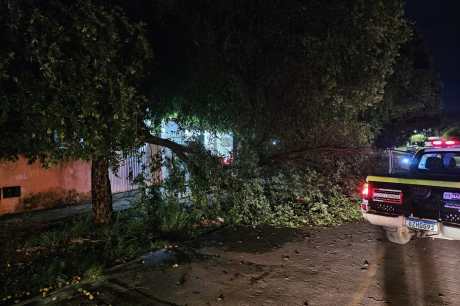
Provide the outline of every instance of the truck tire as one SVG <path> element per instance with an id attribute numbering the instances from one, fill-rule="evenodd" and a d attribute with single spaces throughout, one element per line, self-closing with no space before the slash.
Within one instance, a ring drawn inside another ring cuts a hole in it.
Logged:
<path id="1" fill-rule="evenodd" d="M 386 228 L 384 227 L 387 239 L 391 242 L 402 245 L 407 244 L 411 240 L 414 235 L 414 233 L 409 230 L 409 229 L 405 227 L 391 228 Z"/>

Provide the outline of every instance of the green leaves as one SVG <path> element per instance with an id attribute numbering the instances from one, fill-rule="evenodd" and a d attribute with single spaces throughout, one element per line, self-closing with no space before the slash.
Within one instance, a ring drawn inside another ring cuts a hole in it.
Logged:
<path id="1" fill-rule="evenodd" d="M 270 1 L 259 2 L 237 1 L 238 5 L 227 1 L 203 1 L 199 7 L 194 3 L 177 0 L 166 16 L 174 16 L 164 21 L 169 29 L 160 33 L 173 42 L 172 48 L 178 48 L 184 52 L 172 53 L 176 62 L 181 63 L 180 78 L 175 78 L 169 66 L 165 66 L 165 79 L 183 86 L 173 93 L 169 92 L 164 96 L 176 95 L 174 108 L 186 119 L 192 117 L 199 118 L 201 124 L 235 131 L 251 143 L 263 143 L 272 138 L 280 139 L 284 150 L 295 150 L 301 147 L 342 146 L 359 146 L 369 142 L 367 122 L 363 122 L 362 113 L 382 103 L 384 90 L 387 79 L 391 73 L 401 45 L 409 38 L 409 31 L 403 15 L 402 0 L 380 1 L 333 1 L 325 5 L 317 1 Z M 365 136 L 346 140 L 342 135 L 361 134 Z M 155 47 L 164 53 L 173 51 L 160 45 Z M 173 22 L 184 19 L 183 23 Z"/>
<path id="2" fill-rule="evenodd" d="M 93 156 L 106 156 L 110 159 L 117 159 L 116 152 L 126 150 L 138 145 L 140 141 L 137 135 L 138 123 L 145 101 L 139 90 L 144 74 L 143 66 L 151 59 L 151 51 L 145 39 L 143 27 L 130 21 L 121 10 L 101 6 L 92 1 L 77 1 L 68 5 L 59 0 L 49 1 L 19 1 L 12 7 L 4 0 L 1 5 L 7 17 L 1 21 L 9 25 L 6 35 L 8 39 L 1 47 L 0 53 L 12 55 L 1 61 L 0 95 L 3 109 L 9 110 L 0 123 L 0 136 L 12 139 L 9 145 L 17 146 L 13 151 L 0 147 L 0 155 L 5 156 L 22 153 L 31 156 L 45 156 L 50 159 L 71 158 L 89 159 Z M 22 137 L 24 130 L 35 135 L 34 139 Z M 16 131 L 10 126 L 17 126 Z"/>
<path id="3" fill-rule="evenodd" d="M 415 129 L 432 127 L 429 122 L 438 116 L 440 112 L 441 98 L 441 85 L 438 74 L 435 70 L 432 62 L 421 37 L 414 35 L 411 40 L 401 47 L 400 54 L 393 68 L 393 73 L 388 77 L 383 102 L 374 106 L 369 114 L 373 127 L 379 131 L 379 145 L 384 146 L 390 146 L 399 145 Z M 419 122 L 419 125 L 407 125 L 411 121 Z"/>

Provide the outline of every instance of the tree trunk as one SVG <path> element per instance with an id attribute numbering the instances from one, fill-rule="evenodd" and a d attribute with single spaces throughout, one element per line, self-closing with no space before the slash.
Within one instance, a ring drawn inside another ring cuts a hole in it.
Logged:
<path id="1" fill-rule="evenodd" d="M 95 224 L 108 224 L 111 222 L 112 214 L 112 198 L 110 181 L 109 176 L 109 165 L 107 160 L 103 159 L 96 158 L 92 160 L 91 177 L 92 208 L 93 212 L 93 219 Z"/>

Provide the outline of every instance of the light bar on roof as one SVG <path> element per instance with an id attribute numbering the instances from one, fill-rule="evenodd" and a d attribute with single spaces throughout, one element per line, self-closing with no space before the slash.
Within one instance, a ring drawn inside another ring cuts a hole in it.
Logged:
<path id="1" fill-rule="evenodd" d="M 456 146 L 460 145 L 460 142 L 456 140 L 451 139 L 449 140 L 435 140 L 431 142 L 434 147 L 449 147 Z"/>

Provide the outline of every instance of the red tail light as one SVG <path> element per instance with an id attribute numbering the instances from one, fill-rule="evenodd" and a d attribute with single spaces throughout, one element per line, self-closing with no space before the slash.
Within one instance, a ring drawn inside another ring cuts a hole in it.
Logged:
<path id="1" fill-rule="evenodd" d="M 372 186 L 370 184 L 366 183 L 365 183 L 362 188 L 361 195 L 363 200 L 369 200 L 371 198 L 372 194 Z"/>

